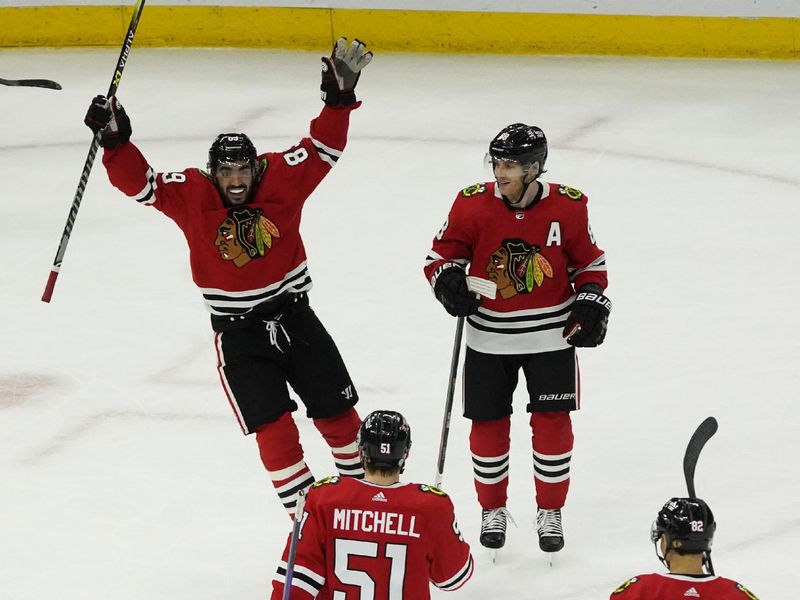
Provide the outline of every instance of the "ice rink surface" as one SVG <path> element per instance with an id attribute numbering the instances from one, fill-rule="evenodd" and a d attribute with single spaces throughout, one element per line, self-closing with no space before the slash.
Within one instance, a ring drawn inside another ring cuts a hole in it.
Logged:
<path id="1" fill-rule="evenodd" d="M 303 230 L 314 286 L 311 304 L 336 339 L 361 395 L 360 411 L 399 408 L 412 424 L 414 447 L 405 479 L 432 483 L 455 324 L 433 297 L 421 273 L 422 261 L 458 190 L 487 177 L 481 164 L 488 142 L 504 125 L 517 121 L 539 124 L 551 140 L 546 178 L 587 192 L 592 228 L 608 259 L 613 312 L 605 345 L 580 352 L 583 409 L 572 416 L 576 435 L 570 494 L 564 513 L 566 544 L 552 569 L 536 545 L 530 440 L 522 394 L 516 398 L 508 507 L 517 521 L 495 566 L 478 543 L 479 509 L 473 488 L 465 422 L 456 404 L 443 487 L 453 496 L 461 526 L 477 557 L 474 579 L 452 598 L 602 599 L 630 575 L 661 570 L 648 539 L 650 522 L 668 497 L 685 494 L 680 460 L 690 434 L 705 416 L 716 415 L 721 428 L 700 457 L 696 490 L 710 503 L 718 522 L 713 555 L 717 573 L 742 582 L 763 599 L 792 598 L 799 582 L 795 556 L 800 543 L 800 469 L 797 449 L 798 415 L 800 159 L 800 62 L 553 57 L 421 56 L 379 53 L 358 84 L 364 105 L 353 115 L 347 152 L 305 206 Z M 92 96 L 107 90 L 117 50 L 0 50 L 0 77 L 56 79 L 64 90 L 0 87 L 0 259 L 2 318 L 0 329 L 0 598 L 7 600 L 201 600 L 265 598 L 289 526 L 250 437 L 242 436 L 219 384 L 208 317 L 190 277 L 185 242 L 175 225 L 156 211 L 131 202 L 110 186 L 99 159 L 93 170 L 51 304 L 39 302 L 90 143 L 82 118 Z M 118 93 L 133 122 L 134 140 L 159 172 L 204 166 L 210 141 L 221 131 L 246 131 L 261 151 L 286 149 L 302 136 L 320 108 L 318 54 L 301 52 L 133 49 Z M 296 413 L 309 464 L 318 478 L 333 472 L 332 458 L 309 420 Z"/>

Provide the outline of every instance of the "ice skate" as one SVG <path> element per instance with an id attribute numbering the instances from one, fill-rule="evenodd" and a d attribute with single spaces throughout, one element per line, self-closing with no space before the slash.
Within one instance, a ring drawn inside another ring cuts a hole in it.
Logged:
<path id="1" fill-rule="evenodd" d="M 512 524 L 514 521 L 506 507 L 501 507 L 493 509 L 482 509 L 482 521 L 480 539 L 481 544 L 491 550 L 492 562 L 496 561 L 496 551 L 504 546 L 506 537 L 507 520 L 511 520 Z"/>
<path id="2" fill-rule="evenodd" d="M 560 509 L 543 509 L 539 508 L 537 514 L 537 529 L 540 549 L 547 553 L 554 553 L 560 551 L 564 546 L 564 540 Z"/>

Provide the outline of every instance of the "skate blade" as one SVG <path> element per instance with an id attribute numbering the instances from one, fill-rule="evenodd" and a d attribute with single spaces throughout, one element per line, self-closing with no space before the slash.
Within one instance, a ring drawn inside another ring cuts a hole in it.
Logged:
<path id="1" fill-rule="evenodd" d="M 490 555 L 492 563 L 492 564 L 496 564 L 497 560 L 498 553 L 498 549 L 490 549 Z"/>

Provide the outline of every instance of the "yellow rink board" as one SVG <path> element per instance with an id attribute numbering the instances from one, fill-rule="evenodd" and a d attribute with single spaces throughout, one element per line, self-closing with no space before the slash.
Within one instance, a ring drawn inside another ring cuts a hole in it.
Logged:
<path id="1" fill-rule="evenodd" d="M 338 36 L 360 37 L 376 51 L 440 52 L 453 53 L 641 55 L 685 57 L 730 57 L 800 59 L 800 18 L 678 17 L 512 13 L 244 7 L 184 6 L 145 6 L 134 44 L 139 47 L 235 47 L 325 50 Z M 102 6 L 57 6 L 47 7 L 0 8 L 0 47 L 68 46 L 120 46 L 129 22 L 132 7 Z"/>

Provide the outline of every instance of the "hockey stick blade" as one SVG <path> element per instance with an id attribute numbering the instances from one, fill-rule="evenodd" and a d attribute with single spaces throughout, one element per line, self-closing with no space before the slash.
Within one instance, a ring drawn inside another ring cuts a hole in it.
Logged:
<path id="1" fill-rule="evenodd" d="M 691 437 L 686 449 L 683 464 L 683 469 L 689 497 L 694 498 L 696 497 L 694 481 L 695 472 L 700 453 L 707 442 L 717 431 L 719 425 L 714 417 L 708 417 L 701 423 Z"/>
<path id="2" fill-rule="evenodd" d="M 8 86 L 35 87 L 61 90 L 62 86 L 55 81 L 44 79 L 32 79 L 10 80 L 0 78 L 0 84 Z"/>

